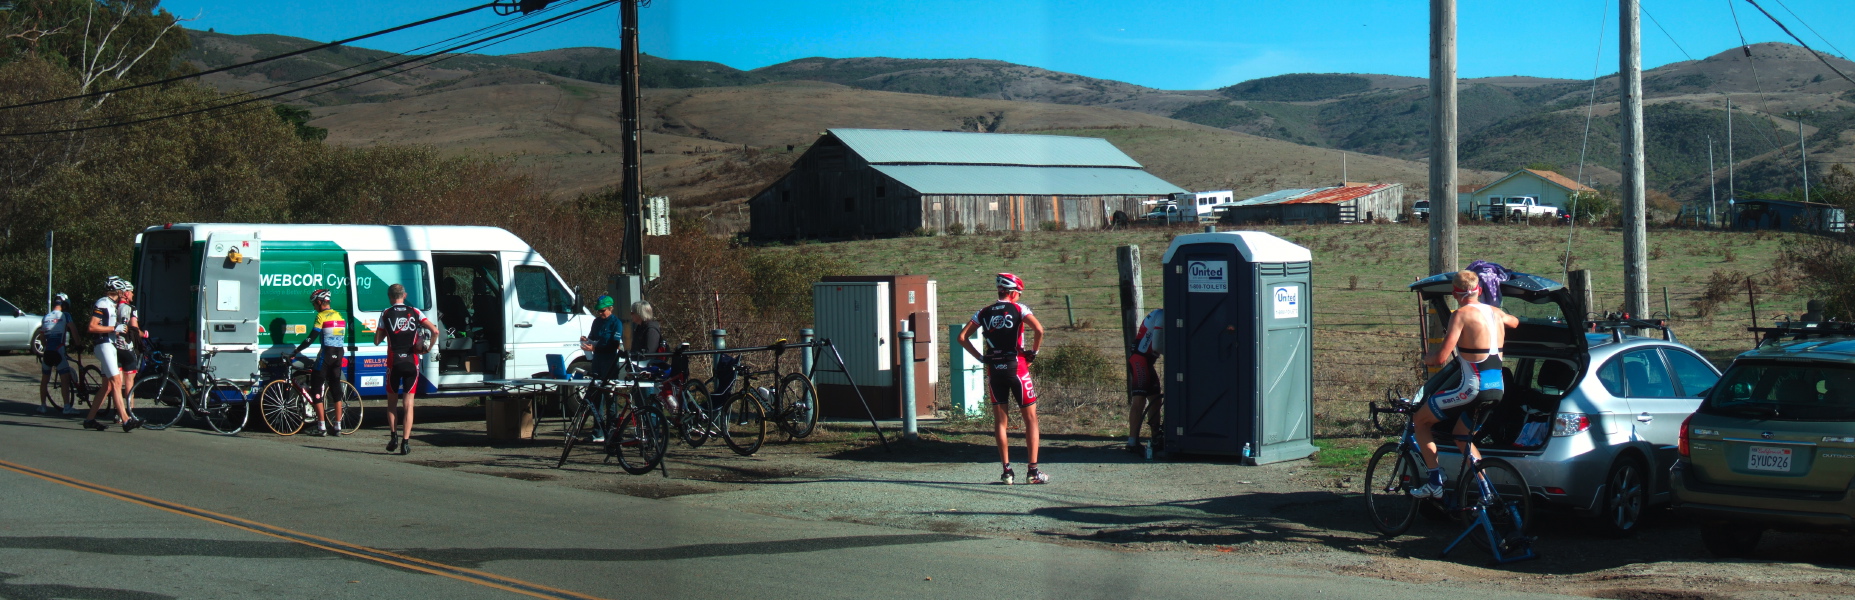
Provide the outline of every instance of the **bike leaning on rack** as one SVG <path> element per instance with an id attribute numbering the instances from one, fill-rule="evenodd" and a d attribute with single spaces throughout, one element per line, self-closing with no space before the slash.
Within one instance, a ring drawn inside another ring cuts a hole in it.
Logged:
<path id="1" fill-rule="evenodd" d="M 614 379 L 594 379 L 586 386 L 579 408 L 569 422 L 561 456 L 555 468 L 563 466 L 584 432 L 595 431 L 602 433 L 607 461 L 615 457 L 627 473 L 641 475 L 649 472 L 660 464 L 669 444 L 669 421 L 651 388 L 643 385 L 635 377 L 631 381 Z"/>
<path id="2" fill-rule="evenodd" d="M 1439 499 L 1420 499 L 1411 492 L 1423 484 L 1423 463 L 1415 437 L 1416 425 L 1410 414 L 1422 406 L 1409 398 L 1388 398 L 1390 406 L 1382 408 L 1374 401 L 1369 408 L 1374 426 L 1381 431 L 1389 430 L 1378 421 L 1381 414 L 1404 415 L 1401 437 L 1398 442 L 1387 442 L 1375 451 L 1366 468 L 1364 496 L 1374 525 L 1384 536 L 1396 536 L 1408 531 L 1420 510 L 1428 513 L 1453 516 L 1465 529 L 1441 552 L 1445 556 L 1465 539 L 1491 554 L 1497 564 L 1535 558 L 1527 528 L 1533 515 L 1531 493 L 1524 477 L 1511 463 L 1497 457 L 1482 457 L 1471 441 L 1466 443 L 1454 482 L 1456 489 Z M 1478 406 L 1471 437 L 1478 435 L 1490 411 Z"/>
<path id="3" fill-rule="evenodd" d="M 184 414 L 205 421 L 213 430 L 226 435 L 238 434 L 247 423 L 250 403 L 246 390 L 229 380 L 216 377 L 211 360 L 219 351 L 207 350 L 202 352 L 198 368 L 177 364 L 171 355 L 160 352 L 151 352 L 148 365 L 153 369 L 145 370 L 132 387 L 130 395 L 136 417 L 143 420 L 146 429 L 161 430 L 176 424 Z"/>
<path id="4" fill-rule="evenodd" d="M 772 423 L 793 439 L 804 439 L 815 430 L 819 412 L 817 391 L 812 379 L 801 372 L 786 373 L 781 370 L 780 359 L 786 349 L 787 340 L 781 339 L 768 347 L 773 355 L 772 365 L 769 369 L 756 371 L 742 367 L 734 369 L 730 377 L 723 377 L 724 369 L 718 368 L 712 394 L 722 406 L 741 398 L 750 398 L 762 404 L 763 419 Z M 747 407 L 726 409 L 730 414 L 729 429 L 733 430 L 740 416 L 740 425 L 751 425 L 746 414 Z M 773 383 L 771 387 L 755 385 L 762 381 Z"/>

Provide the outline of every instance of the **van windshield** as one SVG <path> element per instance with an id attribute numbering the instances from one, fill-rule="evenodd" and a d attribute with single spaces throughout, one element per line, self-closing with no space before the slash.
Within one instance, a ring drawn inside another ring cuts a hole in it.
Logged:
<path id="1" fill-rule="evenodd" d="M 1828 420 L 1832 421 L 1855 420 L 1855 366 L 1811 363 L 1805 364 L 1775 362 L 1739 364 L 1729 369 L 1699 410 L 1708 414 L 1764 419 L 1801 421 Z"/>

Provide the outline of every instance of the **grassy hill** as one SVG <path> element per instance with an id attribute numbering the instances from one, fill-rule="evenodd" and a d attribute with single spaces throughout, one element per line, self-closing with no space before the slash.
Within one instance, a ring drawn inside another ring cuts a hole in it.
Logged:
<path id="1" fill-rule="evenodd" d="M 942 326 L 990 301 L 992 272 L 1009 271 L 1027 278 L 1027 301 L 1052 335 L 1044 356 L 1090 356 L 1105 372 L 1100 379 L 1039 380 L 1049 410 L 1069 420 L 1088 416 L 1104 429 L 1112 427 L 1112 410 L 1122 398 L 1115 247 L 1128 244 L 1141 246 L 1148 307 L 1162 303 L 1160 258 L 1171 239 L 1192 229 L 1137 229 L 1114 232 L 1037 232 L 820 243 L 772 250 L 829 255 L 852 265 L 862 274 L 926 274 L 939 281 Z M 1385 387 L 1414 385 L 1419 340 L 1414 297 L 1402 286 L 1425 275 L 1427 228 L 1387 224 L 1383 226 L 1284 226 L 1259 228 L 1313 250 L 1314 377 L 1318 433 L 1362 434 L 1366 401 L 1381 399 Z M 1791 236 L 1659 229 L 1650 231 L 1650 285 L 1653 310 L 1664 313 L 1663 287 L 1678 337 L 1719 364 L 1749 348 L 1750 307 L 1746 303 L 1745 274 L 1769 272 Z M 1461 260 L 1487 258 L 1517 270 L 1559 279 L 1567 232 L 1563 227 L 1473 226 L 1460 229 Z M 1598 310 L 1617 310 L 1621 304 L 1621 232 L 1607 229 L 1580 229 L 1573 240 L 1574 268 L 1591 269 Z M 1800 312 L 1806 299 L 1785 285 L 1787 278 L 1755 275 L 1761 317 Z M 1067 326 L 1072 310 L 1078 327 Z"/>

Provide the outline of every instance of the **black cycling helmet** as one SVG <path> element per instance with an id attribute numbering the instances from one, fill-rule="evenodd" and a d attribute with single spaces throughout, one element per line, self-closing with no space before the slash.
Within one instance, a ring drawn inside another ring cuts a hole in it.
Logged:
<path id="1" fill-rule="evenodd" d="M 65 293 L 56 293 L 52 303 L 54 306 L 67 307 L 70 305 L 69 298 Z"/>
<path id="2" fill-rule="evenodd" d="M 311 298 L 312 304 L 316 302 L 332 302 L 332 295 L 329 289 L 317 289 L 311 293 Z"/>

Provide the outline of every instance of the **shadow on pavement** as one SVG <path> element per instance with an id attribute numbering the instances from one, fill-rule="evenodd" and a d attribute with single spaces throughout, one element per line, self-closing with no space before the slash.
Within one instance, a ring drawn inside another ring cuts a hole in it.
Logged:
<path id="1" fill-rule="evenodd" d="M 176 597 L 153 593 L 119 589 L 86 587 L 57 584 L 13 584 L 9 580 L 21 577 L 15 574 L 0 572 L 0 598 L 36 599 L 51 598 L 82 600 L 165 600 Z"/>

